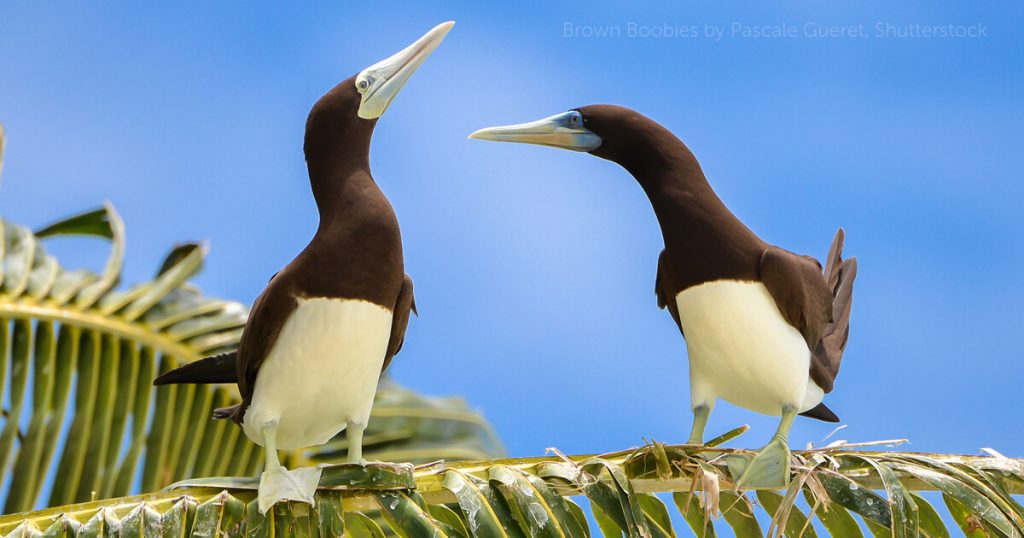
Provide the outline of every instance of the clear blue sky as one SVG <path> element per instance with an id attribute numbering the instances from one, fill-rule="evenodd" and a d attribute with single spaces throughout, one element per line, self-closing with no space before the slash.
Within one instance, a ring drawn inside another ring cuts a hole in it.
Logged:
<path id="1" fill-rule="evenodd" d="M 826 401 L 850 427 L 840 437 L 859 441 L 908 436 L 918 450 L 976 453 L 980 446 L 1024 456 L 1019 415 L 1024 403 L 1022 204 L 1024 97 L 1024 7 L 1018 2 L 837 3 L 813 1 L 770 2 L 568 3 L 534 6 L 358 4 L 219 1 L 168 4 L 20 2 L 0 3 L 0 118 L 10 137 L 0 197 L 4 217 L 34 226 L 111 199 L 126 219 L 129 240 L 126 282 L 149 278 L 160 257 L 175 240 L 209 239 L 213 248 L 198 282 L 207 293 L 251 303 L 271 275 L 305 245 L 317 223 L 301 151 L 304 121 L 310 105 L 331 86 L 404 46 L 438 22 L 454 19 L 458 24 L 378 123 L 372 154 L 373 173 L 398 212 L 420 311 L 392 373 L 398 381 L 427 393 L 461 394 L 488 415 L 514 455 L 538 454 L 551 445 L 571 453 L 620 449 L 649 439 L 683 442 L 690 422 L 685 346 L 667 313 L 656 308 L 653 285 L 661 234 L 641 188 L 618 166 L 583 154 L 465 140 L 468 133 L 482 126 L 534 119 L 585 104 L 605 101 L 634 107 L 673 129 L 694 150 L 715 189 L 737 215 L 768 241 L 822 258 L 838 225 L 847 228 L 847 252 L 860 258 L 850 343 L 836 388 Z M 711 418 L 711 435 L 746 422 L 754 426 L 741 443 L 754 447 L 766 441 L 777 421 L 721 403 Z M 65 264 L 100 267 L 105 251 L 101 243 L 53 244 Z M 879 37 L 879 26 L 902 34 L 909 25 L 952 25 L 976 37 Z M 791 436 L 794 446 L 819 441 L 833 426 L 800 419 Z M 821 38 L 810 35 L 839 25 L 863 25 L 863 36 Z M 697 29 L 698 36 L 652 37 L 664 25 Z M 753 27 L 773 33 L 782 24 L 793 37 L 749 37 Z"/>

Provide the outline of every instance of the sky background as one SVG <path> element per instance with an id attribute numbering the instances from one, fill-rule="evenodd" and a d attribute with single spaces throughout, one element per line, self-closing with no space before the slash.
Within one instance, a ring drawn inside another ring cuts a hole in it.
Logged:
<path id="1" fill-rule="evenodd" d="M 414 76 L 378 124 L 371 153 L 372 172 L 398 214 L 419 310 L 391 373 L 401 383 L 431 395 L 461 394 L 492 421 L 512 455 L 538 455 L 552 445 L 567 453 L 610 451 L 640 444 L 643 438 L 682 443 L 691 424 L 685 345 L 667 312 L 657 309 L 653 287 L 661 237 L 648 201 L 633 179 L 614 164 L 582 154 L 544 148 L 470 141 L 465 135 L 483 126 L 532 120 L 588 103 L 615 103 L 635 108 L 670 128 L 692 148 L 714 188 L 734 213 L 768 242 L 822 258 L 837 227 L 847 229 L 846 253 L 859 259 L 850 341 L 834 391 L 825 401 L 849 426 L 839 437 L 853 442 L 908 437 L 913 450 L 976 453 L 982 446 L 1024 457 L 1022 311 L 1024 132 L 1024 4 L 1017 2 L 824 3 L 819 1 L 626 3 L 586 2 L 520 5 L 305 2 L 300 3 L 219 1 L 188 4 L 0 2 L 0 117 L 9 137 L 0 195 L 3 218 L 35 227 L 110 199 L 125 219 L 128 236 L 126 284 L 150 278 L 167 249 L 176 241 L 207 239 L 212 249 L 198 283 L 206 293 L 251 303 L 271 276 L 305 246 L 318 222 L 302 156 L 303 127 L 309 107 L 331 86 L 407 45 L 440 21 L 458 21 L 444 43 Z M 722 403 L 710 417 L 709 436 L 748 422 L 753 429 L 737 443 L 760 447 L 778 421 Z M 107 249 L 98 241 L 82 239 L 48 244 L 66 266 L 101 268 Z M 956 38 L 877 36 L 878 25 L 903 34 L 908 25 L 953 25 L 983 36 Z M 821 441 L 834 426 L 803 418 L 792 428 L 792 445 Z M 821 28 L 863 24 L 863 37 L 814 37 Z M 749 37 L 747 29 L 790 25 L 793 38 Z M 667 27 L 696 29 L 697 36 L 652 36 Z"/>

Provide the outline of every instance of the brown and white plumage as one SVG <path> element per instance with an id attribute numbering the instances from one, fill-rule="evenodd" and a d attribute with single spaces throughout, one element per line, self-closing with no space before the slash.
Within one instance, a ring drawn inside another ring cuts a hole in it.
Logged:
<path id="1" fill-rule="evenodd" d="M 691 403 L 695 418 L 690 442 L 701 443 L 708 415 L 719 398 L 764 414 L 783 416 L 774 439 L 753 457 L 734 457 L 729 462 L 737 484 L 778 488 L 789 478 L 787 436 L 795 414 L 800 413 L 823 420 L 839 420 L 822 402 L 825 393 L 833 389 L 848 334 L 852 287 L 856 272 L 855 260 L 841 260 L 842 230 L 835 236 L 825 269 L 811 257 L 801 256 L 765 242 L 739 220 L 714 192 L 692 152 L 667 128 L 631 109 L 612 105 L 589 105 L 533 122 L 481 129 L 470 138 L 526 143 L 583 151 L 619 164 L 633 176 L 647 194 L 661 229 L 665 247 L 659 256 L 655 288 L 659 307 L 667 308 L 685 338 L 689 361 Z"/>
<path id="2" fill-rule="evenodd" d="M 320 471 L 314 468 L 286 471 L 278 461 L 277 448 L 295 449 L 324 443 L 343 430 L 347 430 L 350 461 L 362 461 L 362 432 L 367 423 L 379 377 L 402 347 L 410 313 L 415 311 L 412 280 L 405 274 L 401 235 L 395 212 L 369 172 L 369 147 L 376 121 L 411 75 L 443 40 L 454 23 L 440 24 L 408 47 L 346 79 L 325 94 L 312 108 L 306 123 L 304 149 L 311 187 L 321 217 L 316 233 L 302 252 L 273 277 L 253 305 L 236 353 L 210 357 L 158 377 L 154 384 L 236 382 L 243 401 L 235 406 L 216 410 L 215 418 L 230 418 L 240 425 L 249 439 L 266 448 L 267 461 L 258 493 L 259 507 L 264 514 L 276 501 L 287 499 L 312 503 Z"/>

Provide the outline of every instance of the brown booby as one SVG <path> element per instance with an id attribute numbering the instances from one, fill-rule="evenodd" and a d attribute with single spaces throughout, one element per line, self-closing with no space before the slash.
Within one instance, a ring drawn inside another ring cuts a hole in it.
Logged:
<path id="1" fill-rule="evenodd" d="M 659 307 L 667 308 L 683 335 L 687 345 L 694 421 L 689 443 L 700 444 L 709 414 L 718 398 L 757 412 L 783 418 L 771 442 L 753 456 L 730 458 L 729 466 L 738 487 L 777 487 L 788 483 L 790 463 L 787 435 L 797 413 L 832 422 L 839 420 L 822 402 L 824 395 L 832 390 L 848 336 L 852 287 L 856 272 L 856 258 L 842 260 L 843 230 L 834 237 L 824 270 L 814 258 L 795 254 L 765 242 L 729 211 L 710 186 L 692 152 L 671 132 L 652 120 L 626 107 L 593 104 L 530 123 L 482 129 L 469 138 L 534 144 L 581 151 L 618 163 L 634 176 L 649 197 L 662 231 L 665 246 L 658 259 L 655 289 Z"/>
<path id="2" fill-rule="evenodd" d="M 276 501 L 288 499 L 312 503 L 321 472 L 317 468 L 288 471 L 280 464 L 276 450 L 301 448 L 322 444 L 347 429 L 350 461 L 361 462 L 362 434 L 368 421 L 379 377 L 402 347 L 410 313 L 415 311 L 412 280 L 405 274 L 400 229 L 392 206 L 373 180 L 369 165 L 369 149 L 374 125 L 409 78 L 442 41 L 454 23 L 447 22 L 433 28 L 409 47 L 341 82 L 314 104 L 306 123 L 304 150 L 311 186 L 320 216 L 318 229 L 306 248 L 271 280 L 252 307 L 237 350 L 191 363 L 158 377 L 154 384 L 189 383 L 237 383 L 243 401 L 237 405 L 215 411 L 215 418 L 230 418 L 240 425 L 249 439 L 266 449 L 266 465 L 259 484 L 259 509 L 265 513 Z"/>

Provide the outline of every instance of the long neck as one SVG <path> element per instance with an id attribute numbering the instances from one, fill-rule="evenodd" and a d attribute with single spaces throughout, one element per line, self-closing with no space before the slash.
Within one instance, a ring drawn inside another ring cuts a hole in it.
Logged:
<path id="1" fill-rule="evenodd" d="M 370 131 L 357 136 L 333 136 L 328 138 L 329 142 L 319 147 L 309 147 L 316 143 L 307 140 L 307 166 L 312 190 L 320 216 L 320 229 L 346 222 L 350 222 L 375 204 L 366 202 L 368 198 L 374 201 L 384 197 L 371 176 L 369 162 Z"/>
<path id="2" fill-rule="evenodd" d="M 309 168 L 320 216 L 319 228 L 306 247 L 288 267 L 304 269 L 292 284 L 303 296 L 363 299 L 390 309 L 394 307 L 402 281 L 404 270 L 400 230 L 393 210 L 387 199 L 377 186 L 365 164 L 359 166 L 360 159 L 354 158 L 327 171 L 312 163 Z"/>
<path id="3" fill-rule="evenodd" d="M 735 255 L 746 257 L 763 249 L 764 243 L 730 211 L 716 194 L 705 177 L 698 162 L 686 145 L 665 128 L 655 124 L 644 129 L 642 133 L 630 138 L 630 148 L 616 154 L 614 160 L 632 174 L 647 194 L 660 224 L 667 249 L 684 252 L 696 256 L 719 255 Z"/>
<path id="4" fill-rule="evenodd" d="M 392 276 L 389 270 L 394 270 L 400 279 L 403 264 L 400 229 L 392 206 L 377 185 L 365 163 L 360 167 L 360 160 L 353 158 L 344 166 L 338 165 L 327 173 L 310 166 L 311 179 L 320 216 L 319 228 L 304 253 L 305 257 L 331 266 L 334 272 L 338 271 L 338 260 L 345 259 L 345 268 L 354 283 L 377 279 L 375 271 Z"/>
<path id="5" fill-rule="evenodd" d="M 379 213 L 382 201 L 386 203 L 386 199 L 375 182 L 368 168 L 360 168 L 342 171 L 338 171 L 330 176 L 310 180 L 315 185 L 314 194 L 320 217 L 319 229 L 325 231 L 339 226 L 352 227 L 357 224 L 365 217 L 371 217 Z"/>

